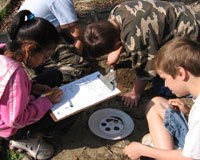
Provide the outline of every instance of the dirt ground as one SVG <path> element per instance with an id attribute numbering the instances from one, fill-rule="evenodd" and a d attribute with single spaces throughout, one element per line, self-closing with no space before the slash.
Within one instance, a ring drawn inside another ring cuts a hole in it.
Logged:
<path id="1" fill-rule="evenodd" d="M 145 117 L 144 112 L 144 106 L 148 101 L 150 97 L 150 93 L 147 92 L 143 97 L 138 107 L 134 109 L 131 109 L 124 106 L 121 100 L 121 96 L 117 96 L 111 99 L 90 108 L 86 110 L 81 113 L 79 118 L 77 121 L 68 132 L 62 135 L 58 135 L 51 141 L 57 150 L 56 155 L 51 160 L 120 160 L 122 159 L 124 160 L 129 159 L 123 156 L 122 151 L 125 145 L 130 143 L 132 141 L 140 141 L 143 135 L 148 132 L 148 128 Z M 125 112 L 130 115 L 134 122 L 135 128 L 132 134 L 124 139 L 115 141 L 103 139 L 93 134 L 90 130 L 88 126 L 88 120 L 91 114 L 97 110 L 106 108 L 112 108 L 119 109 Z M 116 4 L 123 1 L 104 1 L 104 4 L 97 0 L 96 2 L 87 0 L 81 1 L 75 1 L 75 5 L 80 19 L 83 25 L 83 26 L 95 20 L 97 18 L 94 16 L 94 12 L 97 15 L 98 19 L 102 19 L 107 18 L 109 12 L 112 7 Z M 127 67 L 127 68 L 117 70 L 117 79 L 119 84 L 124 88 L 124 92 L 130 89 L 134 81 L 134 73 L 132 69 Z M 105 64 L 105 60 L 95 61 L 97 62 L 91 61 L 91 62 L 94 67 L 94 70 L 99 70 L 103 73 L 107 72 L 107 65 Z"/>
<path id="2" fill-rule="evenodd" d="M 51 160 L 113 160 L 129 160 L 122 153 L 123 148 L 132 141 L 141 141 L 142 137 L 148 132 L 148 127 L 145 116 L 145 107 L 148 102 L 154 95 L 154 94 L 151 88 L 151 84 L 149 84 L 144 93 L 137 107 L 132 109 L 125 107 L 121 100 L 121 95 L 117 96 L 98 105 L 92 107 L 88 109 L 81 113 L 80 117 L 73 127 L 69 131 L 63 135 L 59 135 L 52 141 L 54 145 L 57 150 L 56 155 Z M 113 108 L 121 110 L 128 114 L 132 118 L 134 122 L 135 127 L 133 132 L 127 137 L 123 139 L 114 141 L 110 140 L 103 139 L 93 134 L 90 130 L 88 126 L 88 120 L 91 114 L 97 110 L 106 108 Z M 76 0 L 75 4 L 79 17 L 83 25 L 95 20 L 96 18 L 95 16 L 91 16 L 95 13 L 99 19 L 107 18 L 109 12 L 112 7 L 116 4 L 127 0 L 108 1 L 104 1 L 102 4 L 102 1 L 88 0 Z M 131 89 L 134 82 L 134 71 L 130 67 L 130 59 L 122 59 L 120 64 L 117 70 L 117 81 L 123 87 L 122 94 Z M 96 70 L 100 70 L 103 74 L 107 71 L 108 67 L 105 63 L 105 60 L 101 60 L 103 61 L 91 62 Z M 186 101 L 190 102 L 189 100 L 185 99 Z"/>
<path id="3" fill-rule="evenodd" d="M 140 141 L 143 135 L 148 132 L 148 129 L 144 113 L 144 107 L 150 98 L 152 94 L 150 92 L 152 91 L 147 91 L 144 95 L 138 107 L 134 109 L 131 109 L 124 106 L 121 100 L 121 96 L 120 95 L 113 98 L 90 108 L 80 113 L 80 116 L 73 126 L 65 133 L 57 133 L 53 138 L 48 140 L 53 145 L 56 150 L 56 154 L 52 158 L 52 160 L 120 160 L 122 159 L 124 160 L 129 159 L 123 156 L 122 151 L 125 145 L 130 143 L 132 141 Z M 88 120 L 91 114 L 97 110 L 105 108 L 112 108 L 119 109 L 127 113 L 133 119 L 135 127 L 133 132 L 127 137 L 121 140 L 117 140 L 115 141 L 103 139 L 93 134 L 90 130 L 88 126 Z M 105 1 L 107 0 L 74 0 L 75 7 L 80 20 L 83 27 L 87 24 L 91 22 L 96 20 L 96 18 L 101 19 L 107 19 L 109 12 L 113 6 L 126 0 Z M 128 68 L 120 69 L 117 70 L 117 79 L 119 83 L 123 88 L 123 92 L 125 92 L 131 88 L 134 81 L 134 73 L 130 66 L 131 65 L 126 65 Z M 15 14 L 22 1 L 14 1 L 15 8 L 13 7 L 11 12 L 0 24 L 0 30 L 1 34 L 6 32 L 7 28 L 12 20 L 13 15 Z M 91 61 L 94 71 L 98 70 L 103 73 L 107 72 L 108 67 L 105 63 L 105 59 L 95 61 Z M 127 60 L 127 64 L 129 64 L 129 60 Z M 126 62 L 124 59 L 123 62 Z M 25 157 L 25 159 L 29 157 Z"/>
<path id="4" fill-rule="evenodd" d="M 148 127 L 145 116 L 145 107 L 148 102 L 154 95 L 154 94 L 151 88 L 151 84 L 149 84 L 141 98 L 139 102 L 138 106 L 132 109 L 125 107 L 121 100 L 121 96 L 120 95 L 101 103 L 86 110 L 80 113 L 80 117 L 72 127 L 65 133 L 60 134 L 56 134 L 50 141 L 56 149 L 56 153 L 52 159 L 53 160 L 123 160 L 129 160 L 122 153 L 123 148 L 132 141 L 141 141 L 142 137 L 148 132 Z M 113 140 L 108 140 L 98 137 L 91 132 L 88 126 L 88 120 L 91 114 L 97 110 L 106 108 L 113 108 L 121 110 L 128 114 L 132 118 L 134 122 L 134 130 L 129 136 L 124 138 L 124 139 L 112 141 Z M 99 19 L 106 19 L 112 7 L 117 4 L 126 0 L 73 0 L 79 17 L 83 27 L 87 24 L 91 22 L 96 20 L 96 16 Z M 134 82 L 134 71 L 130 67 L 130 59 L 122 59 L 120 64 L 117 70 L 117 81 L 123 87 L 122 94 L 126 92 L 131 89 Z M 107 73 L 108 67 L 105 62 L 105 59 L 95 61 L 90 61 L 93 66 L 94 70 L 98 70 L 103 73 Z M 12 12 L 11 16 L 7 17 L 2 24 L 0 28 L 0 32 L 6 31 L 6 28 L 12 18 L 13 12 Z M 195 11 L 200 12 L 200 7 L 196 5 L 193 5 Z M 19 2 L 15 5 L 19 6 Z M 16 7 L 14 11 L 16 13 Z"/>

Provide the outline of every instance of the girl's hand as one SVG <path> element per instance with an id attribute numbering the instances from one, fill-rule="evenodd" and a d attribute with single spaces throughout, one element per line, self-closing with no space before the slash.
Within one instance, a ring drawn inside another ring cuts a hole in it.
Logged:
<path id="1" fill-rule="evenodd" d="M 184 103 L 182 103 L 184 102 L 180 100 L 182 99 L 177 99 L 179 98 L 175 99 L 169 99 L 170 108 L 171 106 L 173 109 L 177 109 L 181 111 L 184 115 L 188 115 L 190 110 L 190 107 L 188 106 Z"/>
<path id="2" fill-rule="evenodd" d="M 33 84 L 31 90 L 31 94 L 38 95 L 38 96 L 43 94 L 44 93 L 50 90 L 51 88 L 49 86 L 37 83 L 35 84 Z"/>
<path id="3" fill-rule="evenodd" d="M 47 92 L 49 93 L 46 93 L 46 97 L 54 104 L 60 101 L 61 98 L 63 94 L 63 91 L 57 87 L 56 87 L 52 88 L 52 89 Z"/>

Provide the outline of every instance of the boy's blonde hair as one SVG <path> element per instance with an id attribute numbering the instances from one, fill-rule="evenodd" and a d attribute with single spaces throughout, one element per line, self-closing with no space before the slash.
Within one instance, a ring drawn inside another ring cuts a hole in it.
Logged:
<path id="1" fill-rule="evenodd" d="M 195 76 L 200 76 L 200 44 L 187 38 L 176 38 L 172 40 L 171 40 L 161 47 L 157 53 L 157 55 L 155 59 L 155 67 L 156 71 L 159 71 L 160 70 L 170 75 L 171 75 L 174 79 L 177 73 L 177 67 L 182 67 L 189 71 L 189 72 Z"/>

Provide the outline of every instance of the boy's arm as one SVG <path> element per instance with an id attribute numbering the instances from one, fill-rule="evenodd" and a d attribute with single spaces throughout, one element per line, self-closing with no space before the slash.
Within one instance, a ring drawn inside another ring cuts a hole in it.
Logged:
<path id="1" fill-rule="evenodd" d="M 148 82 L 147 80 L 142 80 L 137 77 L 136 78 L 135 83 L 131 91 L 125 94 L 122 98 L 122 101 L 123 99 L 125 105 L 131 107 L 137 106 L 138 102 L 138 101 L 140 98 L 140 97 L 144 90 Z"/>
<path id="2" fill-rule="evenodd" d="M 147 146 L 137 142 L 132 142 L 132 143 L 125 147 L 123 151 L 123 153 L 129 157 L 131 159 L 137 159 L 142 156 L 149 157 L 156 159 L 163 160 L 176 160 L 174 159 L 181 160 L 193 160 L 190 158 L 184 157 L 182 154 L 182 150 L 164 150 L 151 147 Z"/>
<path id="3" fill-rule="evenodd" d="M 67 30 L 70 34 L 72 37 L 74 41 L 74 45 L 77 49 L 80 55 L 81 53 L 82 55 L 83 47 L 83 46 L 81 38 L 81 28 L 73 2 L 74 1 L 60 0 L 56 0 L 52 4 L 51 3 L 49 8 L 51 12 L 56 18 L 59 22 L 59 29 L 63 30 L 61 31 Z"/>
<path id="4" fill-rule="evenodd" d="M 121 50 L 122 52 L 122 47 L 119 43 L 119 46 L 118 44 L 118 41 L 117 43 L 118 47 L 117 48 L 117 49 L 109 53 L 108 54 L 107 60 L 107 64 L 111 66 L 115 65 L 119 58 L 120 58 Z"/>

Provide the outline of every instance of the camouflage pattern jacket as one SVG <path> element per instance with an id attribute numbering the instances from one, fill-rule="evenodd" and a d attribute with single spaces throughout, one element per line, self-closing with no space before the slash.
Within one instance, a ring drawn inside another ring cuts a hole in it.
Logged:
<path id="1" fill-rule="evenodd" d="M 74 46 L 66 43 L 59 43 L 55 51 L 51 57 L 44 63 L 42 67 L 42 71 L 46 71 L 44 70 L 50 68 L 55 68 L 61 71 L 63 75 L 63 83 L 68 83 L 75 80 L 80 78 L 90 73 L 91 71 L 91 69 L 89 63 L 79 55 L 78 54 Z"/>
<path id="2" fill-rule="evenodd" d="M 68 33 L 66 33 L 62 32 L 61 34 L 60 32 L 60 39 L 58 44 L 53 54 L 41 65 L 35 69 L 33 69 L 25 67 L 27 73 L 30 79 L 34 79 L 38 75 L 43 73 L 49 69 L 52 68 L 56 69 L 62 72 L 63 78 L 63 84 L 65 84 L 80 78 L 91 73 L 91 67 L 89 63 L 81 56 L 78 53 L 74 45 L 73 44 L 73 39 L 70 38 Z"/>
<path id="3" fill-rule="evenodd" d="M 157 50 L 165 43 L 171 39 L 178 36 L 185 36 L 190 38 L 194 40 L 200 40 L 200 23 L 197 19 L 196 16 L 190 8 L 182 3 L 178 2 L 172 3 L 163 1 L 155 0 L 135 0 L 122 3 L 116 6 L 110 13 L 109 20 L 113 21 L 119 25 L 121 32 L 121 40 L 125 49 L 128 54 L 132 56 L 132 66 L 135 68 L 136 74 L 139 78 L 146 80 L 152 79 L 155 74 L 153 67 L 153 60 L 156 55 Z"/>

